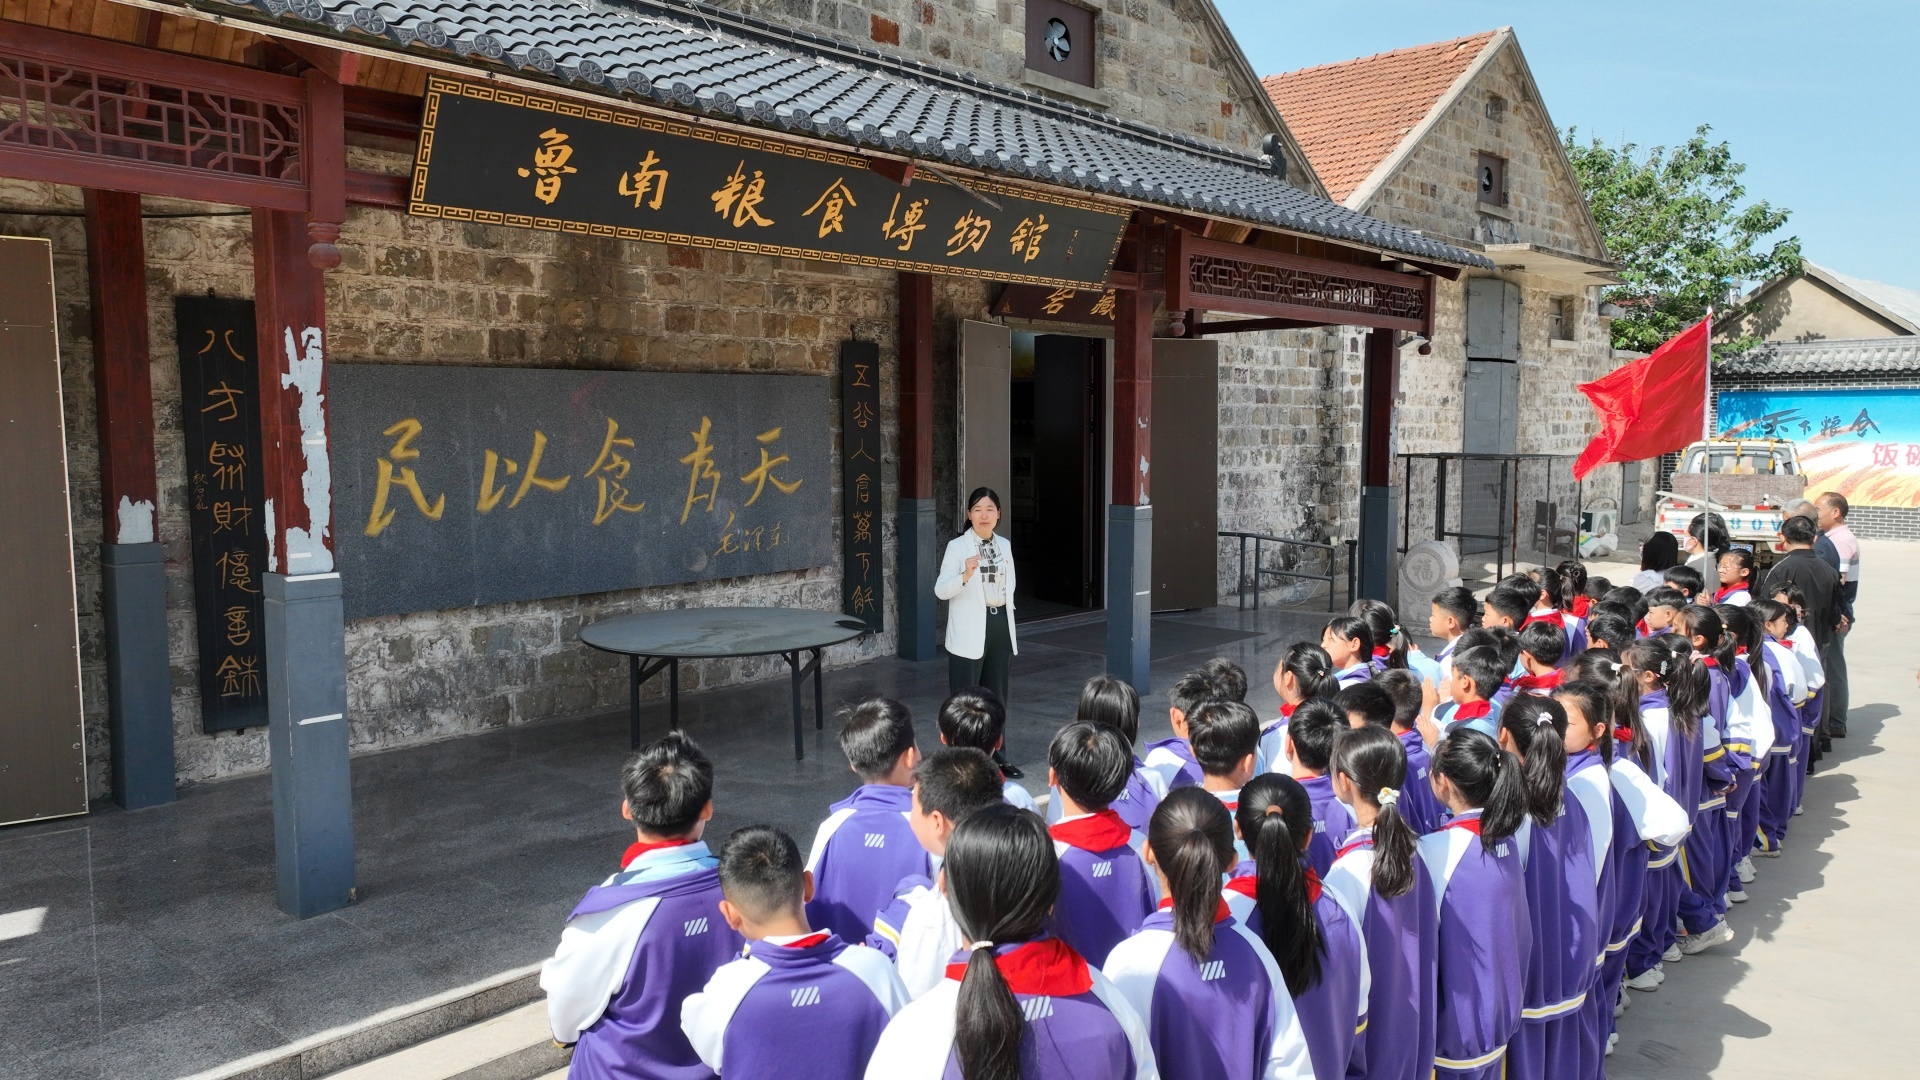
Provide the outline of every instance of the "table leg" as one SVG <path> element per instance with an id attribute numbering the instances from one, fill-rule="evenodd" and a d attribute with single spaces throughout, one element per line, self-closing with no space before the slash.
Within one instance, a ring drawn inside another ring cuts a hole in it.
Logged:
<path id="1" fill-rule="evenodd" d="M 816 730 L 824 730 L 824 699 L 822 683 L 823 672 L 822 649 L 814 649 L 812 663 L 814 676 Z"/>
<path id="2" fill-rule="evenodd" d="M 635 655 L 629 657 L 630 662 L 629 677 L 630 688 L 629 719 L 630 748 L 637 749 L 640 743 L 639 695 L 640 681 L 640 658 Z"/>
<path id="3" fill-rule="evenodd" d="M 670 660 L 669 672 L 670 688 L 670 730 L 679 730 L 678 715 L 678 697 L 679 691 L 678 658 Z"/>
<path id="4" fill-rule="evenodd" d="M 782 654 L 784 659 L 789 663 L 791 676 L 791 700 L 794 747 L 796 761 L 804 757 L 803 727 L 803 710 L 801 692 L 803 672 L 798 651 Z"/>

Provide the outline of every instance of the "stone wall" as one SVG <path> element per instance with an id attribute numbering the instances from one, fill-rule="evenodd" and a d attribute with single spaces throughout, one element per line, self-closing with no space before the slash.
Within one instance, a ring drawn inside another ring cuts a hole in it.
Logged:
<path id="1" fill-rule="evenodd" d="M 853 335 L 882 344 L 882 401 L 897 402 L 895 274 L 852 266 L 416 219 L 390 211 L 354 208 L 342 232 L 343 266 L 327 277 L 328 329 L 334 364 L 397 362 L 611 369 L 834 374 L 839 340 Z M 351 746 L 356 752 L 406 745 L 495 727 L 616 708 L 627 691 L 618 660 L 577 643 L 579 626 L 598 618 L 647 608 L 733 604 L 839 606 L 839 569 L 828 566 L 802 572 L 358 620 L 347 626 Z M 165 541 L 178 777 L 185 783 L 260 769 L 267 765 L 263 730 L 208 736 L 201 732 L 178 365 L 172 315 L 172 297 L 185 294 L 252 295 L 250 219 L 227 208 L 149 199 L 146 232 L 161 540 Z M 0 231 L 52 238 L 55 249 L 91 782 L 95 795 L 107 792 L 108 749 L 99 566 L 100 505 L 84 232 L 77 189 L 0 180 L 0 207 L 56 213 L 0 215 Z M 777 657 L 685 665 L 682 688 L 692 690 L 785 673 Z M 897 419 L 889 410 L 883 421 L 884 565 L 890 579 L 896 569 Z M 886 633 L 828 650 L 830 667 L 894 652 L 897 609 L 889 603 Z M 984 305 L 978 282 L 948 287 L 949 306 Z M 155 217 L 162 213 L 228 216 Z"/>
<path id="2" fill-rule="evenodd" d="M 1210 27 L 1210 0 L 1071 0 L 1097 12 L 1096 101 L 1056 94 L 1062 101 L 1089 105 L 1123 118 L 1253 151 L 1271 129 L 1271 107 L 1258 86 L 1238 77 L 1224 55 L 1230 45 Z M 1025 69 L 1025 4 L 1020 0 L 715 0 L 719 6 L 979 76 L 987 82 L 1021 88 Z"/>

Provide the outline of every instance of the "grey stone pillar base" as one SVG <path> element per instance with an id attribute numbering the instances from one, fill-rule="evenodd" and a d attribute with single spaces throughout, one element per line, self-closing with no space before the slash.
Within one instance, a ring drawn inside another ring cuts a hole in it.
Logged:
<path id="1" fill-rule="evenodd" d="M 898 576 L 897 589 L 899 621 L 897 654 L 902 659 L 920 661 L 936 659 L 940 654 L 936 633 L 937 601 L 933 591 L 942 553 L 940 538 L 936 534 L 934 500 L 901 498 L 898 507 Z"/>
<path id="2" fill-rule="evenodd" d="M 1150 612 L 1152 585 L 1152 506 L 1112 505 L 1108 507 L 1108 559 L 1106 589 L 1107 629 L 1107 672 L 1132 684 L 1143 697 L 1150 691 Z"/>
<path id="3" fill-rule="evenodd" d="M 1363 487 L 1361 506 L 1359 540 L 1357 555 L 1359 561 L 1358 592 L 1360 597 L 1390 602 L 1393 590 L 1392 572 L 1394 549 L 1395 525 L 1397 521 L 1397 493 L 1394 487 Z"/>
<path id="4" fill-rule="evenodd" d="M 348 753 L 343 597 L 338 573 L 301 576 L 264 575 L 264 586 L 269 733 L 279 907 L 292 916 L 306 918 L 344 907 L 355 898 L 351 787 Z"/>
<path id="5" fill-rule="evenodd" d="M 163 546 L 157 543 L 102 544 L 103 592 L 113 799 L 127 810 L 171 803 L 176 798 L 174 741 Z"/>

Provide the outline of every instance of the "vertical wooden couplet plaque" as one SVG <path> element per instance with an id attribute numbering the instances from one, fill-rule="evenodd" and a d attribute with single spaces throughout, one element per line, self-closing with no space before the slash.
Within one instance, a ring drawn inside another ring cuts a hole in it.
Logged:
<path id="1" fill-rule="evenodd" d="M 843 489 L 843 561 L 843 613 L 862 619 L 875 633 L 884 630 L 885 599 L 881 541 L 881 484 L 880 461 L 883 445 L 880 422 L 879 355 L 877 343 L 853 340 L 840 343 L 840 377 Z"/>
<path id="2" fill-rule="evenodd" d="M 188 502 L 194 574 L 203 728 L 210 732 L 261 726 L 267 722 L 262 578 L 267 568 L 266 529 L 262 493 L 255 308 L 252 300 L 186 296 L 175 299 L 187 470 Z"/>

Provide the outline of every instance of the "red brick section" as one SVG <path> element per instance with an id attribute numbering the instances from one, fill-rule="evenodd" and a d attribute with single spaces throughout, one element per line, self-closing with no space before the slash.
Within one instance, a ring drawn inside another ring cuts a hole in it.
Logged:
<path id="1" fill-rule="evenodd" d="M 1334 201 L 1344 202 L 1425 118 L 1445 93 L 1499 32 L 1489 32 L 1266 77 L 1262 83 Z"/>
<path id="2" fill-rule="evenodd" d="M 870 34 L 873 41 L 887 44 L 898 45 L 900 41 L 899 23 L 875 14 L 870 16 Z"/>

